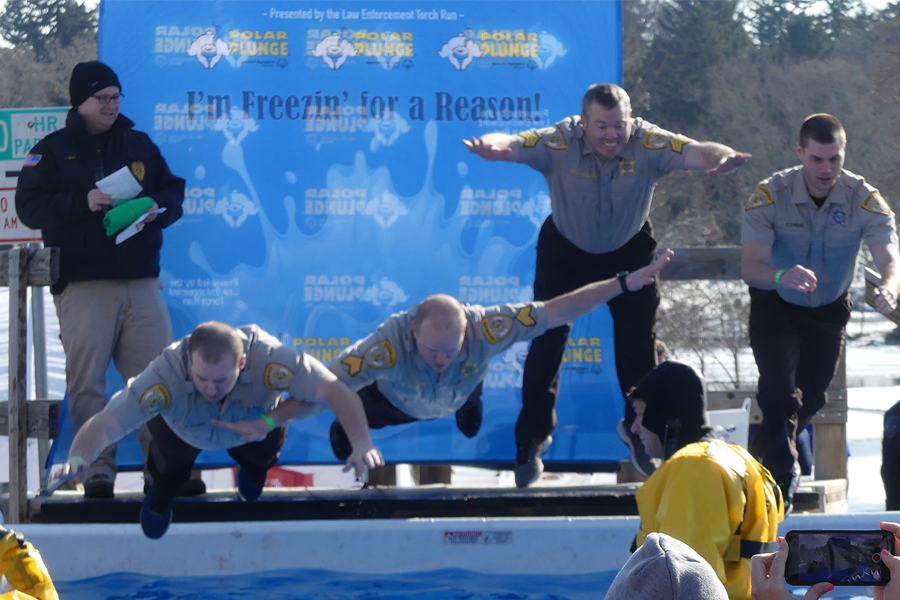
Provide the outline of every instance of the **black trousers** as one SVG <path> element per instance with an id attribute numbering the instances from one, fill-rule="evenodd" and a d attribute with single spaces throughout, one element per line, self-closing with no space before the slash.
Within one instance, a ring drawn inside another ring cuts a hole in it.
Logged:
<path id="1" fill-rule="evenodd" d="M 591 254 L 582 250 L 563 237 L 548 216 L 539 234 L 534 289 L 535 300 L 548 300 L 593 282 L 613 278 L 618 272 L 636 270 L 649 264 L 656 258 L 657 244 L 652 235 L 652 226 L 648 220 L 636 235 L 618 250 L 603 254 Z M 523 406 L 516 425 L 516 446 L 527 448 L 540 443 L 555 429 L 557 423 L 555 406 L 559 390 L 559 374 L 570 329 L 569 324 L 550 330 L 533 340 L 524 365 L 523 384 Z M 625 395 L 649 371 L 656 365 L 655 346 L 656 312 L 660 299 L 658 281 L 635 292 L 620 295 L 608 303 L 613 320 L 616 368 L 620 385 Z M 630 404 L 626 402 L 626 422 L 630 425 L 634 417 Z"/>
<path id="2" fill-rule="evenodd" d="M 826 392 L 836 370 L 845 338 L 845 331 L 852 305 L 848 294 L 829 304 L 813 308 L 802 307 L 786 302 L 773 290 L 761 290 L 750 287 L 751 304 L 749 324 L 750 343 L 759 370 L 758 403 L 764 419 L 750 445 L 751 452 L 778 478 L 789 474 L 798 456 L 796 445 L 796 434 L 808 425 L 811 419 L 826 403 Z"/>
<path id="3" fill-rule="evenodd" d="M 882 457 L 881 474 L 886 495 L 886 510 L 900 510 L 900 402 L 896 402 L 885 414 L 882 447 Z"/>
<path id="4" fill-rule="evenodd" d="M 366 415 L 368 424 L 370 429 L 380 429 L 386 426 L 403 424 L 421 420 L 407 414 L 396 407 L 383 395 L 377 387 L 377 382 L 359 390 L 358 394 L 361 398 Z M 480 383 L 470 395 L 465 403 L 459 410 L 469 410 L 475 405 L 482 405 L 482 399 L 483 383 Z"/>
<path id="5" fill-rule="evenodd" d="M 163 498 L 173 498 L 177 488 L 189 480 L 192 467 L 201 450 L 188 444 L 175 434 L 161 416 L 155 416 L 148 424 L 152 436 L 146 465 L 152 477 L 155 493 Z M 273 429 L 262 441 L 249 443 L 229 449 L 229 455 L 256 480 L 264 479 L 269 468 L 275 465 L 280 455 L 280 450 L 286 439 L 287 425 Z"/>

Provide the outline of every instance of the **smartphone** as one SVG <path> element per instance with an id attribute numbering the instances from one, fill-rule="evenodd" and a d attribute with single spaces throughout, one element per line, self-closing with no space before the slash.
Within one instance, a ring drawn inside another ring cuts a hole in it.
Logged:
<path id="1" fill-rule="evenodd" d="M 785 581 L 791 585 L 806 586 L 821 582 L 827 582 L 838 585 L 883 586 L 890 582 L 890 572 L 883 562 L 880 552 L 883 548 L 894 554 L 894 534 L 880 530 L 791 530 L 785 536 L 789 550 L 785 574 Z"/>

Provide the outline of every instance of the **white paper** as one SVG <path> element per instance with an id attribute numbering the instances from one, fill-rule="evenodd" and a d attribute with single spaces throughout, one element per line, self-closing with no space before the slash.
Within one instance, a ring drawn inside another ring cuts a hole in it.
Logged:
<path id="1" fill-rule="evenodd" d="M 117 235 L 116 240 L 117 245 L 135 235 L 143 229 L 145 220 L 152 215 L 159 214 L 166 211 L 165 206 L 152 211 L 144 213 L 139 217 L 130 225 L 124 229 Z"/>
<path id="2" fill-rule="evenodd" d="M 142 188 L 131 172 L 127 167 L 123 167 L 114 173 L 96 182 L 96 187 L 112 197 L 112 204 L 115 207 L 119 201 L 133 199 L 141 192 Z"/>

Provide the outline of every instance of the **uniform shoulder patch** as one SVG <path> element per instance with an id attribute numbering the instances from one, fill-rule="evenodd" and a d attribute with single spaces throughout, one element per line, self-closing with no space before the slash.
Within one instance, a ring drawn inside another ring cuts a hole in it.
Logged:
<path id="1" fill-rule="evenodd" d="M 540 139 L 540 135 L 528 131 L 517 134 L 524 139 L 523 146 L 527 148 L 535 147 Z"/>
<path id="2" fill-rule="evenodd" d="M 171 404 L 171 394 L 164 384 L 155 384 L 145 391 L 142 395 L 139 402 L 142 409 L 148 414 L 155 414 L 168 408 Z"/>
<path id="3" fill-rule="evenodd" d="M 870 212 L 877 214 L 888 216 L 890 215 L 891 211 L 889 206 L 879 192 L 873 192 L 862 202 L 862 208 Z"/>
<path id="4" fill-rule="evenodd" d="M 525 306 L 518 310 L 516 317 L 516 320 L 528 327 L 534 326 L 536 322 L 531 314 L 532 310 L 532 306 Z"/>
<path id="5" fill-rule="evenodd" d="M 36 166 L 40 161 L 43 155 L 39 154 L 27 154 L 23 162 L 23 167 L 29 167 Z"/>
<path id="6" fill-rule="evenodd" d="M 264 380 L 266 387 L 271 390 L 283 391 L 290 387 L 295 374 L 286 366 L 279 363 L 271 363 L 266 367 Z"/>
<path id="7" fill-rule="evenodd" d="M 745 211 L 763 207 L 773 204 L 774 200 L 770 192 L 766 187 L 761 185 L 749 196 L 745 203 Z"/>
<path id="8" fill-rule="evenodd" d="M 680 155 L 683 151 L 683 146 L 689 143 L 693 141 L 692 140 L 683 136 L 676 135 L 671 138 L 669 142 L 672 150 Z"/>
<path id="9" fill-rule="evenodd" d="M 553 150 L 563 150 L 567 148 L 567 144 L 565 136 L 559 128 L 556 128 L 548 134 L 544 134 L 541 139 L 546 147 Z"/>
<path id="10" fill-rule="evenodd" d="M 393 367 L 396 363 L 396 353 L 392 345 L 389 341 L 385 340 L 373 345 L 367 349 L 363 357 L 365 364 L 371 367 L 379 369 L 387 369 Z"/>
<path id="11" fill-rule="evenodd" d="M 357 375 L 361 370 L 363 363 L 363 359 L 359 357 L 351 355 L 348 356 L 341 360 L 342 364 L 346 365 L 348 369 L 348 373 L 350 377 Z"/>
<path id="12" fill-rule="evenodd" d="M 139 182 L 143 180 L 146 174 L 145 166 L 142 161 L 135 161 L 131 163 L 130 168 L 134 176 Z"/>
<path id="13" fill-rule="evenodd" d="M 514 323 L 513 318 L 507 315 L 499 314 L 482 318 L 482 329 L 485 336 L 491 344 L 495 344 L 506 338 L 512 330 Z"/>
<path id="14" fill-rule="evenodd" d="M 651 150 L 660 150 L 665 148 L 670 144 L 671 136 L 666 132 L 656 129 L 651 129 L 644 135 L 644 147 Z"/>

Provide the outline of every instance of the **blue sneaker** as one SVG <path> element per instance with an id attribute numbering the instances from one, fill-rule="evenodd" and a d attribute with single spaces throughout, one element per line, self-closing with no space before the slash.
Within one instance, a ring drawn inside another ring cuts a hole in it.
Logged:
<path id="1" fill-rule="evenodd" d="M 165 534 L 172 521 L 172 499 L 162 499 L 155 494 L 153 486 L 151 486 L 144 498 L 140 515 L 140 522 L 144 535 L 151 539 L 159 539 Z"/>
<path id="2" fill-rule="evenodd" d="M 265 481 L 265 476 L 260 480 L 254 480 L 245 468 L 238 466 L 237 471 L 237 488 L 240 499 L 245 502 L 253 502 L 259 498 L 264 487 Z"/>

